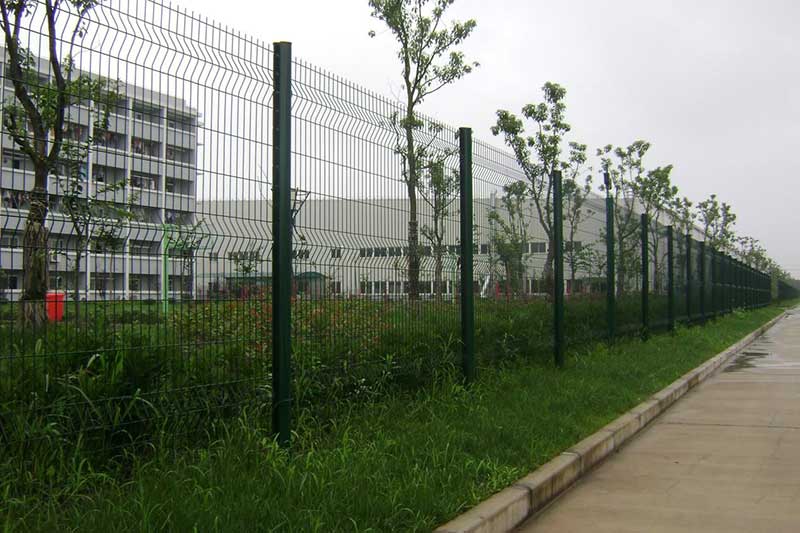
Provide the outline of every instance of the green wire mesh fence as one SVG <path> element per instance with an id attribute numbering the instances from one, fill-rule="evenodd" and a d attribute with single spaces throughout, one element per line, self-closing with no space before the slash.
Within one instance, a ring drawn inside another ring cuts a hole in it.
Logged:
<path id="1" fill-rule="evenodd" d="M 0 446 L 25 450 L 31 443 L 73 445 L 80 432 L 83 445 L 109 450 L 154 434 L 168 421 L 191 433 L 206 427 L 209 417 L 236 413 L 245 405 L 269 409 L 282 442 L 290 440 L 292 408 L 302 407 L 323 418 L 338 399 L 370 400 L 399 388 L 415 388 L 463 367 L 468 382 L 477 367 L 520 356 L 536 364 L 563 363 L 563 348 L 701 321 L 731 310 L 768 304 L 773 291 L 769 277 L 705 246 L 694 230 L 672 225 L 667 212 L 645 217 L 625 193 L 608 199 L 579 186 L 572 175 L 557 179 L 520 166 L 513 153 L 471 138 L 470 133 L 420 115 L 409 117 L 404 106 L 293 57 L 288 43 L 267 45 L 188 11 L 150 0 L 117 0 L 100 4 L 84 22 L 77 12 L 65 12 L 51 41 L 64 59 L 69 53 L 73 64 L 64 121 L 49 134 L 64 140 L 62 152 L 43 175 L 23 148 L 36 135 L 30 120 L 18 120 L 17 135 L 0 135 L 3 158 L 0 275 Z M 19 40 L 33 60 L 15 71 L 9 50 L 2 71 L 3 113 L 21 117 L 15 90 L 57 93 L 42 5 L 36 3 L 23 22 Z M 33 241 L 30 232 L 43 204 L 47 240 Z M 44 271 L 45 290 L 31 292 L 26 275 Z M 792 286 L 776 286 L 776 297 L 797 296 Z M 76 39 L 72 29 L 85 22 L 86 32 Z M 47 318 L 31 322 L 29 311 Z"/>

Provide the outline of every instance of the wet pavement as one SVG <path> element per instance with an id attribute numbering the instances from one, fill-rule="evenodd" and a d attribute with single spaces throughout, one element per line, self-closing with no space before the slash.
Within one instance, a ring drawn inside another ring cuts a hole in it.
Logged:
<path id="1" fill-rule="evenodd" d="M 720 372 L 685 396 L 620 451 L 611 457 L 543 511 L 519 528 L 519 532 L 718 532 L 800 532 L 800 312 L 798 308 L 746 348 Z"/>

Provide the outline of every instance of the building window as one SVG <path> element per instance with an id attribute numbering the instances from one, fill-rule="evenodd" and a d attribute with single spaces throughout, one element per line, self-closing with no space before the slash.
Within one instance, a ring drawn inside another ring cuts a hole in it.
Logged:
<path id="1" fill-rule="evenodd" d="M 487 244 L 481 244 L 480 247 L 480 254 L 484 255 L 488 255 L 489 253 L 489 245 Z"/>
<path id="2" fill-rule="evenodd" d="M 15 235 L 3 235 L 0 239 L 0 246 L 6 248 L 19 248 L 19 237 Z"/>
<path id="3" fill-rule="evenodd" d="M 18 286 L 18 276 L 0 276 L 0 290 L 17 290 Z"/>
<path id="4" fill-rule="evenodd" d="M 342 249 L 340 248 L 331 248 L 330 250 L 332 259 L 340 259 L 342 256 Z"/>
<path id="5" fill-rule="evenodd" d="M 294 259 L 302 260 L 306 260 L 310 258 L 310 250 L 308 249 L 302 249 L 298 250 L 294 250 L 292 251 L 292 255 Z"/>
<path id="6" fill-rule="evenodd" d="M 531 252 L 529 253 L 546 253 L 547 249 L 547 243 L 543 242 L 531 242 L 533 243 L 529 243 Z"/>
<path id="7" fill-rule="evenodd" d="M 387 253 L 387 248 L 383 247 L 379 248 L 375 248 L 374 251 L 374 256 L 377 257 L 386 257 L 388 252 Z"/>
<path id="8" fill-rule="evenodd" d="M 569 252 L 573 251 L 574 247 L 574 251 L 579 252 L 582 248 L 582 242 L 580 241 L 569 241 L 565 243 L 565 251 Z"/>
<path id="9" fill-rule="evenodd" d="M 130 291 L 140 291 L 141 289 L 141 279 L 137 276 L 131 276 L 129 279 L 129 287 L 128 287 Z"/>
<path id="10" fill-rule="evenodd" d="M 359 253 L 359 257 L 372 257 L 373 255 L 373 249 L 371 248 L 360 248 Z"/>

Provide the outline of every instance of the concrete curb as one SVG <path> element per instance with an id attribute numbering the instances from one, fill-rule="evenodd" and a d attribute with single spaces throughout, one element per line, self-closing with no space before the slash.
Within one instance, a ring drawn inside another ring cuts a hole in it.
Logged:
<path id="1" fill-rule="evenodd" d="M 736 343 L 683 376 L 645 401 L 523 478 L 437 529 L 434 533 L 497 533 L 510 531 L 540 510 L 556 497 L 567 490 L 574 482 L 615 451 L 690 390 L 704 381 L 748 344 L 788 314 L 783 312 Z"/>

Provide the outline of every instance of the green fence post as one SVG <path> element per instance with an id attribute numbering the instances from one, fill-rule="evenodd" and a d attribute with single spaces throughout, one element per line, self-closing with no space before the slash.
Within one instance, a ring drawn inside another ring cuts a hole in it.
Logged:
<path id="1" fill-rule="evenodd" d="M 734 298 L 733 259 L 730 255 L 726 254 L 726 306 L 729 314 L 734 310 Z"/>
<path id="2" fill-rule="evenodd" d="M 643 213 L 641 216 L 641 250 L 642 266 L 641 305 L 642 337 L 646 339 L 649 334 L 649 247 L 648 243 L 649 227 L 649 223 L 647 215 Z"/>
<path id="3" fill-rule="evenodd" d="M 699 248 L 699 286 L 699 310 L 701 323 L 706 321 L 706 291 L 707 287 L 706 280 L 706 268 L 705 245 L 705 241 L 698 242 Z"/>
<path id="4" fill-rule="evenodd" d="M 606 307 L 607 315 L 607 331 L 609 343 L 614 340 L 616 327 L 616 308 L 615 265 L 614 228 L 614 213 L 615 205 L 611 193 L 612 183 L 607 172 L 603 174 L 607 194 L 606 199 L 606 250 L 607 272 L 607 303 Z"/>
<path id="5" fill-rule="evenodd" d="M 710 297 L 708 305 L 708 315 L 711 319 L 716 316 L 716 279 L 715 264 L 716 266 L 715 257 L 715 252 L 714 248 L 708 248 L 707 250 L 709 261 L 709 279 Z"/>
<path id="6" fill-rule="evenodd" d="M 736 258 L 734 261 L 734 282 L 735 292 L 734 305 L 737 309 L 741 307 L 741 270 L 739 261 Z"/>
<path id="7" fill-rule="evenodd" d="M 744 303 L 745 309 L 751 309 L 751 302 L 750 279 L 750 267 L 745 263 L 743 264 L 744 286 Z"/>
<path id="8" fill-rule="evenodd" d="M 462 366 L 465 382 L 470 384 L 475 378 L 476 371 L 475 358 L 474 333 L 474 301 L 473 278 L 473 239 L 472 168 L 472 130 L 468 128 L 459 128 L 460 177 L 460 220 L 461 242 L 461 323 L 462 347 Z"/>
<path id="9" fill-rule="evenodd" d="M 691 323 L 691 299 L 692 279 L 691 256 L 692 240 L 691 235 L 688 231 L 685 236 L 686 248 L 685 267 L 686 271 L 685 282 L 686 282 L 685 289 L 685 299 L 687 323 Z"/>
<path id="10" fill-rule="evenodd" d="M 562 179 L 562 173 L 556 169 L 553 173 L 553 240 L 555 248 L 554 269 L 554 354 L 556 366 L 564 367 L 564 289 L 563 252 Z"/>
<path id="11" fill-rule="evenodd" d="M 273 308 L 272 416 L 273 428 L 280 446 L 288 446 L 291 438 L 291 347 L 290 343 L 291 325 L 291 205 L 290 197 L 291 181 L 290 157 L 291 151 L 291 42 L 274 42 L 273 63 L 273 80 L 274 84 L 273 103 L 273 218 L 272 226 L 273 246 L 272 304 Z"/>
<path id="12" fill-rule="evenodd" d="M 667 278 L 668 306 L 668 327 L 669 331 L 674 331 L 675 327 L 675 298 L 674 275 L 674 235 L 673 226 L 670 225 L 666 228 L 667 232 Z"/>

